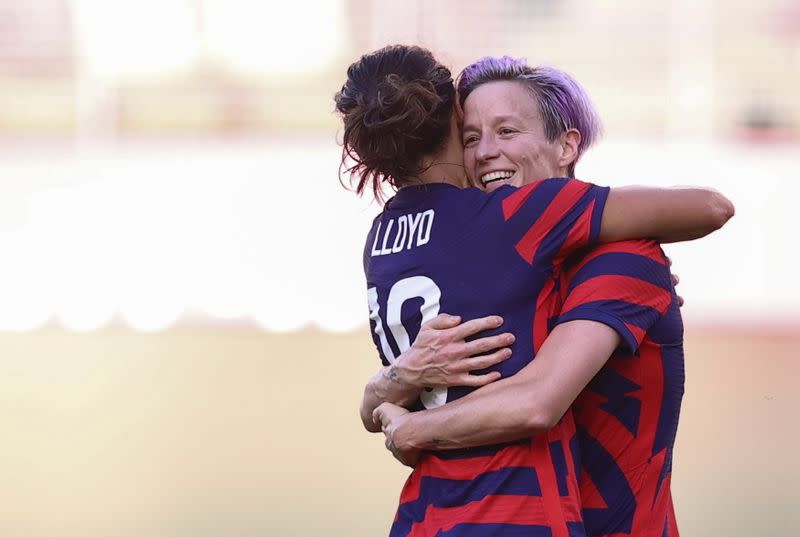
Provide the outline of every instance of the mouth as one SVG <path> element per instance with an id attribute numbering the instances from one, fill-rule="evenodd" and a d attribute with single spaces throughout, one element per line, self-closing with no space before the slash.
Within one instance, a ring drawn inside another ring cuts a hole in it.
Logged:
<path id="1" fill-rule="evenodd" d="M 484 187 L 488 187 L 490 184 L 499 182 L 510 178 L 514 175 L 514 171 L 505 170 L 499 171 L 490 172 L 481 176 L 480 180 Z"/>

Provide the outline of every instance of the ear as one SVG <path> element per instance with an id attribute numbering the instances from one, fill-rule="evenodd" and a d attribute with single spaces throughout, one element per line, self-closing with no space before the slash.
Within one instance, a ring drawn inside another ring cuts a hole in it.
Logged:
<path id="1" fill-rule="evenodd" d="M 463 124 L 464 112 L 461 106 L 460 98 L 457 90 L 455 96 L 454 109 L 457 116 L 458 124 L 459 122 L 459 127 Z"/>
<path id="2" fill-rule="evenodd" d="M 580 132 L 576 129 L 573 128 L 566 131 L 560 136 L 561 154 L 559 158 L 559 167 L 566 169 L 577 159 L 579 146 L 582 138 Z"/>

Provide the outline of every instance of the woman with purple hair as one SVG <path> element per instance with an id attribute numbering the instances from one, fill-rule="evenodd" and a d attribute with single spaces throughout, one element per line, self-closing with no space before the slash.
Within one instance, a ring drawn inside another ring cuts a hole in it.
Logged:
<path id="1" fill-rule="evenodd" d="M 454 87 L 448 70 L 422 48 L 394 46 L 366 55 L 349 67 L 347 81 L 335 99 L 344 123 L 344 154 L 359 192 L 388 183 L 398 191 L 374 222 L 363 253 L 373 338 L 384 365 L 366 388 L 361 408 L 362 421 L 369 431 L 383 430 L 397 456 L 416 467 L 403 491 L 391 535 L 542 535 L 567 537 L 586 535 L 581 518 L 576 469 L 569 446 L 576 427 L 567 407 L 623 339 L 613 327 L 586 317 L 565 318 L 545 341 L 549 317 L 558 305 L 557 278 L 567 270 L 566 257 L 588 245 L 646 235 L 681 241 L 705 235 L 723 225 L 733 210 L 721 195 L 705 189 L 608 189 L 566 178 L 580 151 L 581 137 L 574 126 L 562 120 L 563 132 L 550 140 L 541 124 L 536 128 L 536 113 L 518 92 L 494 84 L 521 85 L 516 80 L 478 84 L 462 98 L 465 114 L 466 170 L 472 179 L 493 185 L 489 195 L 468 186 L 463 173 L 461 139 L 456 124 Z M 468 430 L 458 439 L 443 423 L 444 441 L 425 431 L 446 409 L 459 428 L 478 409 L 473 402 L 514 391 L 528 381 L 534 352 L 542 377 L 535 391 L 547 395 L 549 412 L 537 400 L 536 413 L 512 424 L 516 399 L 504 398 L 504 410 L 492 402 L 478 432 Z M 392 445 L 403 431 L 420 432 L 427 449 L 441 442 L 448 451 L 421 451 Z M 498 96 L 509 99 L 507 109 L 472 110 L 477 101 L 495 103 Z M 458 318 L 437 315 L 440 309 L 459 313 L 470 322 L 457 326 Z M 483 328 L 493 329 L 488 337 L 466 343 L 466 339 Z M 410 414 L 392 403 L 431 410 Z M 419 427 L 403 427 L 416 414 L 423 417 Z M 510 333 L 496 335 L 501 322 Z M 488 314 L 500 311 L 504 320 Z M 535 182 L 515 189 L 527 179 Z"/>

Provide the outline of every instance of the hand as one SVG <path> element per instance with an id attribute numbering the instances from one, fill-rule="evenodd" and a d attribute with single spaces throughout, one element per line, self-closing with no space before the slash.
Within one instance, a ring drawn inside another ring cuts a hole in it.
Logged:
<path id="1" fill-rule="evenodd" d="M 490 316 L 471 320 L 462 324 L 459 317 L 445 314 L 441 314 L 423 325 L 411 348 L 402 354 L 389 371 L 390 376 L 395 375 L 398 381 L 417 387 L 438 387 L 461 386 L 479 387 L 499 379 L 500 372 L 492 372 L 481 375 L 473 375 L 469 372 L 479 370 L 495 365 L 511 356 L 511 349 L 506 347 L 514 342 L 514 336 L 510 333 L 484 337 L 467 342 L 466 338 L 486 330 L 499 328 L 504 320 L 498 316 Z"/>
<path id="2" fill-rule="evenodd" d="M 405 465 L 413 468 L 417 463 L 420 457 L 421 452 L 420 450 L 399 445 L 395 441 L 395 432 L 399 426 L 403 424 L 408 418 L 409 411 L 402 407 L 389 403 L 384 402 L 373 411 L 373 420 L 375 424 L 380 426 L 385 436 L 385 443 L 386 447 L 398 461 Z"/>
<path id="3" fill-rule="evenodd" d="M 675 287 L 679 284 L 680 280 L 678 275 L 674 273 L 671 273 L 671 278 L 673 286 Z M 682 307 L 684 304 L 684 299 L 680 295 L 676 295 L 677 297 L 679 307 Z M 667 255 L 666 257 L 667 263 L 671 270 L 672 262 L 671 260 Z"/>

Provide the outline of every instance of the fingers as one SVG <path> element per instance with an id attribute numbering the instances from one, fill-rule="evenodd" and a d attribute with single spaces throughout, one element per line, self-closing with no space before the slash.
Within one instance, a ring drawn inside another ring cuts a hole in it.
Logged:
<path id="1" fill-rule="evenodd" d="M 679 307 L 683 307 L 684 303 L 684 299 L 680 295 L 676 295 Z"/>
<path id="2" fill-rule="evenodd" d="M 502 375 L 497 370 L 483 375 L 475 375 L 465 374 L 457 385 L 461 386 L 476 387 L 480 387 L 500 379 Z"/>
<path id="3" fill-rule="evenodd" d="M 466 356 L 472 356 L 478 354 L 486 353 L 495 349 L 508 346 L 514 343 L 515 339 L 514 335 L 510 333 L 504 333 L 499 335 L 484 337 L 468 342 L 464 344 L 463 353 Z"/>
<path id="4" fill-rule="evenodd" d="M 463 366 L 463 371 L 478 371 L 495 365 L 509 358 L 513 354 L 510 348 L 502 348 L 490 354 L 465 359 L 460 365 Z"/>
<path id="5" fill-rule="evenodd" d="M 373 422 L 377 425 L 382 426 L 383 422 L 384 411 L 384 407 L 385 403 L 383 403 L 376 407 L 373 412 L 372 415 Z"/>
<path id="6" fill-rule="evenodd" d="M 443 313 L 441 313 L 429 321 L 423 324 L 422 329 L 435 329 L 439 330 L 452 328 L 456 326 L 460 323 L 461 319 L 459 316 L 455 316 Z"/>
<path id="7" fill-rule="evenodd" d="M 453 329 L 453 340 L 463 340 L 475 334 L 483 331 L 497 328 L 502 325 L 503 321 L 502 317 L 494 315 L 470 320 L 458 326 Z"/>
<path id="8" fill-rule="evenodd" d="M 673 286 L 677 286 L 680 281 L 679 275 L 672 273 L 671 276 Z"/>

